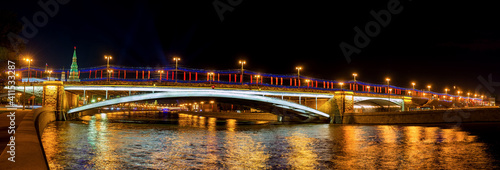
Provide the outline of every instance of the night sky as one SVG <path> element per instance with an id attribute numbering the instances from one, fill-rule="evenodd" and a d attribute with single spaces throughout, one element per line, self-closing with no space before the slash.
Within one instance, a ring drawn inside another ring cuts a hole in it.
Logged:
<path id="1" fill-rule="evenodd" d="M 499 23 L 500 11 L 494 2 L 484 0 L 468 1 L 447 1 L 399 0 L 402 11 L 398 14 L 391 14 L 391 20 L 386 27 L 381 27 L 379 34 L 371 38 L 369 43 L 365 48 L 361 48 L 359 54 L 354 53 L 349 64 L 338 46 L 342 41 L 354 46 L 353 38 L 357 35 L 353 28 L 357 26 L 363 30 L 366 24 L 375 20 L 370 11 L 387 10 L 390 0 L 372 1 L 269 1 L 242 0 L 232 11 L 225 11 L 222 22 L 213 6 L 214 0 L 196 2 L 183 0 L 171 1 L 127 1 L 105 2 L 94 0 L 73 0 L 61 6 L 54 17 L 50 17 L 46 26 L 39 28 L 35 37 L 28 40 L 26 53 L 32 55 L 36 66 L 44 67 L 46 62 L 51 68 L 70 68 L 73 46 L 77 46 L 78 64 L 81 69 L 105 64 L 104 55 L 113 55 L 112 65 L 143 67 L 170 66 L 174 55 L 182 58 L 180 63 L 182 67 L 225 70 L 239 68 L 238 59 L 245 59 L 247 63 L 246 68 L 254 71 L 281 74 L 295 74 L 295 67 L 299 65 L 304 67 L 301 75 L 334 80 L 351 80 L 353 71 L 359 74 L 358 80 L 373 83 L 384 83 L 385 77 L 391 77 L 391 84 L 403 87 L 411 87 L 410 82 L 417 81 L 417 88 L 422 89 L 430 83 L 433 87 L 433 91 L 443 92 L 445 87 L 456 85 L 465 91 L 472 91 L 480 86 L 483 93 L 490 92 L 500 94 L 500 28 Z M 24 16 L 31 20 L 34 13 L 43 10 L 36 1 L 2 1 L 0 9 L 13 11 L 18 14 L 19 19 Z M 487 81 L 490 74 L 494 83 L 490 84 L 494 91 L 485 89 L 486 85 L 477 79 L 480 75 Z M 231 5 L 225 0 L 219 0 L 220 4 Z"/>

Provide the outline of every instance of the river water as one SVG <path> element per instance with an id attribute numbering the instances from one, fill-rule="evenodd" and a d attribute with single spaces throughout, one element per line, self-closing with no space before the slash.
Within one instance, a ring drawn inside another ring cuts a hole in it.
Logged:
<path id="1" fill-rule="evenodd" d="M 458 127 L 453 124 L 423 125 L 346 125 L 312 124 L 275 125 L 264 122 L 248 122 L 231 119 L 226 120 L 180 114 L 178 118 L 170 118 L 163 113 L 140 112 L 128 113 L 119 112 L 82 117 L 83 121 L 71 121 L 50 123 L 42 135 L 42 142 L 51 169 L 276 169 L 430 169 L 498 169 L 500 164 L 500 149 L 498 133 L 500 129 L 499 123 L 462 124 Z"/>

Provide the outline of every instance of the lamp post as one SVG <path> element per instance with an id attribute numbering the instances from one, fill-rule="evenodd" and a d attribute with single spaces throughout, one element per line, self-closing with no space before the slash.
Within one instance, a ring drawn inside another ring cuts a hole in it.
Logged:
<path id="1" fill-rule="evenodd" d="M 163 70 L 159 70 L 158 72 L 160 75 L 159 83 L 160 82 L 161 83 L 162 78 L 162 74 L 164 71 Z"/>
<path id="2" fill-rule="evenodd" d="M 390 111 L 389 107 L 390 109 L 390 94 L 389 90 L 390 86 L 390 81 L 391 79 L 390 78 L 386 78 L 387 84 L 387 88 L 388 92 L 387 90 L 388 96 L 388 102 L 389 100 L 388 105 L 388 113 Z"/>
<path id="3" fill-rule="evenodd" d="M 299 79 L 297 79 L 299 87 L 300 89 L 300 70 L 302 70 L 302 67 L 298 66 L 300 67 L 296 67 L 296 68 L 298 72 L 297 78 Z"/>
<path id="4" fill-rule="evenodd" d="M 177 78 L 178 66 L 178 61 L 180 61 L 180 58 L 178 57 L 174 57 L 173 59 L 175 62 L 176 63 L 175 68 L 175 82 L 177 82 Z"/>
<path id="5" fill-rule="evenodd" d="M 241 64 L 241 74 L 240 79 L 242 86 L 243 84 L 243 78 L 244 70 L 244 66 L 246 63 L 246 61 L 244 60 L 239 60 L 239 64 Z"/>
<path id="6" fill-rule="evenodd" d="M 470 98 L 470 92 L 468 92 L 467 95 L 467 103 L 466 101 L 467 105 L 467 107 L 470 99 L 469 96 Z"/>
<path id="7" fill-rule="evenodd" d="M 260 75 L 255 75 L 254 78 L 255 76 L 256 80 L 257 87 L 259 87 L 259 83 Z M 262 82 L 261 81 L 261 83 L 262 83 Z"/>
<path id="8" fill-rule="evenodd" d="M 215 73 L 211 72 L 207 74 L 209 74 L 209 80 L 211 86 L 211 82 L 214 74 Z"/>
<path id="9" fill-rule="evenodd" d="M 415 94 L 415 87 L 416 83 L 414 82 L 410 83 L 412 84 L 412 90 Z"/>
<path id="10" fill-rule="evenodd" d="M 31 61 L 33 61 L 32 59 L 28 58 L 23 58 L 23 60 L 28 62 L 28 84 L 30 81 L 30 69 Z M 24 87 L 23 102 L 23 110 L 25 110 L 26 98 L 25 100 L 26 96 L 26 87 L 25 83 L 23 83 Z"/>
<path id="11" fill-rule="evenodd" d="M 109 69 L 108 72 L 108 81 L 109 83 L 110 74 L 114 73 L 113 72 L 113 70 Z"/>
<path id="12" fill-rule="evenodd" d="M 356 91 L 356 81 L 357 73 L 353 73 L 352 75 L 353 75 L 354 84 L 353 89 L 353 91 Z"/>
<path id="13" fill-rule="evenodd" d="M 427 87 L 430 94 L 431 89 L 431 85 L 429 85 Z"/>
<path id="14" fill-rule="evenodd" d="M 109 73 L 110 69 L 109 60 L 112 59 L 112 56 L 105 55 L 104 57 L 107 61 L 107 69 L 108 75 L 107 76 L 107 80 L 109 83 L 110 73 L 109 75 L 110 71 Z"/>
<path id="15" fill-rule="evenodd" d="M 445 88 L 445 95 L 447 95 L 447 92 L 450 90 L 446 88 Z"/>
<path id="16" fill-rule="evenodd" d="M 52 70 L 47 71 L 48 75 L 49 73 L 48 77 L 48 81 L 50 81 L 50 76 L 52 72 Z"/>

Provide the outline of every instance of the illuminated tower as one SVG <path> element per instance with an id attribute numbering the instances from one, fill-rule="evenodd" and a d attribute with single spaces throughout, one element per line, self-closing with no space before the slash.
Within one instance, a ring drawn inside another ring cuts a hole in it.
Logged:
<path id="1" fill-rule="evenodd" d="M 72 61 L 71 68 L 69 74 L 69 76 L 67 81 L 74 81 L 78 82 L 80 81 L 79 76 L 79 74 L 77 62 L 76 50 L 76 46 L 75 45 L 74 50 Z"/>

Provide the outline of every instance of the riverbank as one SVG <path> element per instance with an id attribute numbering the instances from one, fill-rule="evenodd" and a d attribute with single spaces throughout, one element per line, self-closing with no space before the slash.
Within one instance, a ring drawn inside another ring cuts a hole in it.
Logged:
<path id="1" fill-rule="evenodd" d="M 361 113 L 345 113 L 343 120 L 343 124 L 418 124 L 441 123 L 453 123 L 476 122 L 500 122 L 500 108 L 482 108 L 458 109 L 440 110 L 418 111 L 396 112 L 383 112 Z"/>
<path id="2" fill-rule="evenodd" d="M 18 126 L 15 133 L 15 140 L 8 142 L 15 142 L 15 145 L 12 147 L 5 148 L 0 156 L 0 169 L 49 169 L 41 142 L 40 136 L 48 123 L 55 121 L 55 113 L 51 111 L 44 108 L 40 108 L 33 111 L 27 112 L 22 118 L 20 117 L 18 118 L 22 120 Z M 15 148 L 15 155 L 12 155 L 6 151 L 11 150 Z M 15 162 L 9 161 L 8 162 L 8 158 L 15 156 L 14 158 Z"/>
<path id="3" fill-rule="evenodd" d="M 277 116 L 273 114 L 269 113 L 246 113 L 226 112 L 182 112 L 182 113 L 199 116 L 210 117 L 225 119 L 233 119 L 251 121 L 277 121 Z"/>

